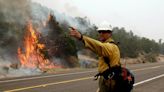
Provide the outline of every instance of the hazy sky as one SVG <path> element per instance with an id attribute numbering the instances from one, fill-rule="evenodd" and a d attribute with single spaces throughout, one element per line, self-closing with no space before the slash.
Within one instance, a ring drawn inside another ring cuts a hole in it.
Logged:
<path id="1" fill-rule="evenodd" d="M 89 20 L 93 23 L 98 25 L 99 24 L 104 21 L 108 21 L 112 26 L 125 27 L 125 28 L 127 31 L 131 30 L 136 34 L 140 36 L 145 37 L 152 39 L 155 39 L 157 42 L 159 38 L 163 39 L 163 43 L 164 41 L 164 0 L 34 0 L 32 1 L 36 1 L 48 7 L 49 8 L 54 9 L 61 13 L 64 13 L 71 16 L 80 16 L 82 17 L 87 16 Z"/>

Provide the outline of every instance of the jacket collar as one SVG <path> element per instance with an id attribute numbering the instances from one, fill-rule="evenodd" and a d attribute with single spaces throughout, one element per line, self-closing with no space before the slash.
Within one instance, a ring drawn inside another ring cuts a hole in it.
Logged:
<path id="1" fill-rule="evenodd" d="M 113 42 L 115 41 L 111 38 L 108 38 L 105 42 L 105 43 L 110 42 L 108 43 Z"/>

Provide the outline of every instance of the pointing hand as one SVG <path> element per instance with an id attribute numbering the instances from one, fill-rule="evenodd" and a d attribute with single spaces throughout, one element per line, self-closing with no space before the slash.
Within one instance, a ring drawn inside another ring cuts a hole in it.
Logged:
<path id="1" fill-rule="evenodd" d="M 82 37 L 81 33 L 78 31 L 76 31 L 78 30 L 72 27 L 70 27 L 70 30 L 69 35 L 77 39 L 81 39 Z"/>

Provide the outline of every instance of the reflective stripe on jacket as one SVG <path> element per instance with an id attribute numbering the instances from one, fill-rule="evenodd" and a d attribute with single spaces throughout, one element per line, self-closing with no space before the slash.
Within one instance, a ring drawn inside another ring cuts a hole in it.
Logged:
<path id="1" fill-rule="evenodd" d="M 110 60 L 110 67 L 119 66 L 120 66 L 120 52 L 118 46 L 112 43 L 109 43 L 113 41 L 114 40 L 110 38 L 108 39 L 103 43 L 99 41 L 86 36 L 83 36 L 83 41 L 85 45 L 85 47 L 89 48 L 91 50 L 97 54 L 99 55 L 98 70 L 100 73 L 101 73 L 107 69 L 109 68 L 107 64 L 105 63 L 104 58 L 104 57 L 108 57 Z"/>

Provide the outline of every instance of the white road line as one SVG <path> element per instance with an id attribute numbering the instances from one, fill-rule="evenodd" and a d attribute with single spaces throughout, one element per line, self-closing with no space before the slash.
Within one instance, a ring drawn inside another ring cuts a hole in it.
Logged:
<path id="1" fill-rule="evenodd" d="M 153 69 L 161 67 L 162 66 L 153 66 L 155 67 L 150 67 L 138 69 L 132 70 L 134 72 L 144 70 Z"/>
<path id="2" fill-rule="evenodd" d="M 144 83 L 154 80 L 159 78 L 164 77 L 164 74 L 157 76 L 143 81 L 135 83 L 134 86 L 137 86 Z"/>
<path id="3" fill-rule="evenodd" d="M 65 76 L 70 75 L 83 74 L 84 73 L 95 72 L 97 70 L 93 70 L 91 71 L 80 72 L 72 73 L 63 74 L 53 75 L 42 76 L 36 77 L 26 78 L 16 79 L 10 80 L 6 80 L 0 81 L 0 83 L 4 83 L 11 82 L 20 81 L 34 79 L 45 78 L 52 77 Z"/>

